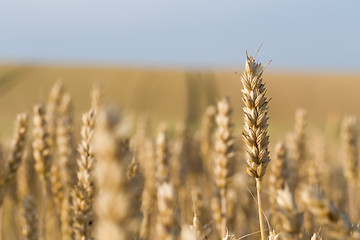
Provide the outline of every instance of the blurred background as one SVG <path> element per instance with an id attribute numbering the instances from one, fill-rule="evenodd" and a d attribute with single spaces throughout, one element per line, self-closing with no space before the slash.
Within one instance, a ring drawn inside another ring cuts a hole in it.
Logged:
<path id="1" fill-rule="evenodd" d="M 129 1 L 69 0 L 56 1 L 40 0 L 1 0 L 0 5 L 0 111 L 0 138 L 6 137 L 12 132 L 13 120 L 19 111 L 31 112 L 32 106 L 39 101 L 46 101 L 51 86 L 58 80 L 62 81 L 73 97 L 77 118 L 90 107 L 90 89 L 96 81 L 103 86 L 105 99 L 118 105 L 126 112 L 134 116 L 148 115 L 155 122 L 166 121 L 173 125 L 183 120 L 196 127 L 206 106 L 214 103 L 226 95 L 230 96 L 233 104 L 235 122 L 238 128 L 242 127 L 241 83 L 235 71 L 242 73 L 246 51 L 253 56 L 262 43 L 258 58 L 263 64 L 272 61 L 265 71 L 264 78 L 268 88 L 268 96 L 272 98 L 270 105 L 270 132 L 272 136 L 280 135 L 292 129 L 294 110 L 302 107 L 308 110 L 309 122 L 324 129 L 340 120 L 344 114 L 359 113 L 360 67 L 360 32 L 358 28 L 360 1 L 276 1 L 214 1 L 196 0 L 171 1 L 159 0 L 150 1 L 140 0 Z"/>

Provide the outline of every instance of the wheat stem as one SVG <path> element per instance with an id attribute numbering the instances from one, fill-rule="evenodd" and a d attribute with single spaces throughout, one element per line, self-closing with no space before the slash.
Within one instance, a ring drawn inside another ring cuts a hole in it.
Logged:
<path id="1" fill-rule="evenodd" d="M 42 198 L 43 196 L 42 203 L 42 208 L 41 225 L 41 229 L 40 227 L 41 234 L 40 239 L 45 240 L 46 238 L 46 220 L 47 202 L 47 190 L 46 181 L 42 181 L 41 183 L 42 187 Z"/>
<path id="2" fill-rule="evenodd" d="M 265 236 L 264 220 L 263 219 L 262 208 L 261 191 L 261 180 L 258 178 L 256 178 L 256 182 L 257 196 L 258 212 L 259 216 L 259 220 L 261 235 L 261 239 L 264 240 L 266 239 Z"/>

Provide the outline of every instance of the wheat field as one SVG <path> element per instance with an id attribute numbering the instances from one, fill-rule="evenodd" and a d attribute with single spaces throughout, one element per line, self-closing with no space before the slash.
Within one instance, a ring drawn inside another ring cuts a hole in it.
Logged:
<path id="1" fill-rule="evenodd" d="M 360 202 L 359 178 L 358 107 L 360 77 L 354 74 L 310 73 L 284 73 L 271 71 L 271 64 L 265 67 L 252 57 L 246 57 L 243 68 L 236 73 L 227 70 L 203 71 L 102 68 L 4 65 L 0 67 L 0 124 L 1 138 L 0 205 L 0 239 L 72 239 L 81 240 L 100 239 L 115 240 L 136 239 L 149 240 L 262 239 L 360 239 L 359 214 L 358 206 Z"/>

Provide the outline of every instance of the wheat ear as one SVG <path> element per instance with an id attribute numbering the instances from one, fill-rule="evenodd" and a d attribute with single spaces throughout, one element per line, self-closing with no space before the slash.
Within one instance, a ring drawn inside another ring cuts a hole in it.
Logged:
<path id="1" fill-rule="evenodd" d="M 134 206 L 137 202 L 136 198 L 137 188 L 132 179 L 128 179 L 126 174 L 127 166 L 130 161 L 126 155 L 126 150 L 121 145 L 124 138 L 117 130 L 119 130 L 119 116 L 115 110 L 109 109 L 105 109 L 98 114 L 96 122 L 94 144 L 95 157 L 97 160 L 94 172 L 97 186 L 99 190 L 94 204 L 94 208 L 97 218 L 96 239 L 121 240 L 134 239 L 139 226 L 139 216 L 137 206 Z"/>
<path id="2" fill-rule="evenodd" d="M 24 154 L 25 148 L 26 133 L 28 126 L 28 119 L 27 114 L 23 113 L 17 115 L 16 122 L 16 128 L 14 137 L 11 143 L 11 148 L 8 157 L 7 161 L 5 162 L 4 171 L 0 179 L 0 186 L 3 192 L 0 197 L 0 207 L 2 204 L 3 200 L 6 193 L 6 189 L 8 189 L 9 185 L 13 183 L 16 178 L 17 171 L 21 163 Z M 17 186 L 16 184 L 15 182 L 15 186 Z"/>
<path id="3" fill-rule="evenodd" d="M 43 208 L 41 220 L 41 238 L 46 240 L 46 219 L 47 197 L 47 183 L 49 176 L 51 165 L 51 153 L 49 139 L 49 135 L 47 127 L 47 123 L 45 119 L 45 112 L 43 104 L 39 104 L 34 106 L 33 129 L 33 155 L 35 162 L 35 168 L 40 178 L 42 186 L 42 192 L 43 198 L 42 205 L 43 203 Z"/>
<path id="4" fill-rule="evenodd" d="M 38 230 L 38 213 L 34 198 L 30 195 L 24 198 L 23 203 L 23 222 L 22 231 L 23 239 L 26 240 L 37 240 L 39 239 Z"/>
<path id="5" fill-rule="evenodd" d="M 62 203 L 61 210 L 60 218 L 61 220 L 61 236 L 63 240 L 70 240 L 74 239 L 73 222 L 73 213 L 72 209 L 73 203 L 72 195 L 71 194 L 67 194 L 64 198 Z"/>
<path id="6" fill-rule="evenodd" d="M 71 97 L 69 93 L 65 93 L 62 97 L 59 105 L 57 122 L 56 134 L 57 162 L 60 168 L 61 173 L 64 186 L 67 194 L 69 193 L 70 189 L 72 189 L 76 182 L 76 163 L 75 158 L 73 129 L 72 110 L 72 101 Z"/>
<path id="7" fill-rule="evenodd" d="M 298 109 L 295 113 L 295 124 L 294 131 L 289 135 L 288 146 L 287 144 L 288 150 L 289 160 L 291 160 L 289 163 L 289 171 L 292 173 L 289 176 L 288 183 L 292 192 L 295 192 L 296 189 L 300 180 L 304 178 L 307 171 L 304 169 L 306 157 L 306 146 L 305 136 L 306 118 L 307 114 L 306 110 Z"/>
<path id="8" fill-rule="evenodd" d="M 285 240 L 287 239 L 291 240 L 292 239 L 297 239 L 299 234 L 301 233 L 301 229 L 303 222 L 304 218 L 304 214 L 298 208 L 296 204 L 294 196 L 287 185 L 286 185 L 284 189 L 277 190 L 276 203 L 276 210 L 281 221 L 281 238 Z"/>
<path id="9" fill-rule="evenodd" d="M 215 148 L 216 152 L 215 161 L 215 181 L 220 192 L 221 212 L 221 231 L 220 233 L 222 238 L 226 236 L 227 222 L 227 211 L 226 200 L 228 183 L 228 179 L 230 175 L 231 171 L 232 162 L 235 154 L 234 151 L 234 140 L 232 136 L 232 129 L 233 125 L 231 121 L 232 109 L 231 111 L 229 98 L 226 98 L 219 102 L 218 103 L 218 113 L 216 117 L 216 122 L 218 127 L 216 135 L 216 139 Z"/>
<path id="10" fill-rule="evenodd" d="M 92 88 L 90 96 L 91 98 L 91 107 L 94 111 L 95 115 L 98 113 L 103 102 L 103 88 L 101 84 L 99 83 L 95 83 Z"/>
<path id="11" fill-rule="evenodd" d="M 51 148 L 55 147 L 56 137 L 56 124 L 58 112 L 58 108 L 64 91 L 64 87 L 62 82 L 61 81 L 57 81 L 52 87 L 49 94 L 48 100 L 46 104 L 46 121 L 48 126 L 49 142 Z"/>
<path id="12" fill-rule="evenodd" d="M 174 186 L 170 183 L 164 182 L 159 185 L 157 193 L 158 217 L 158 221 L 156 226 L 158 239 L 167 240 L 176 240 L 178 232 L 178 218 L 177 213 L 175 209 L 175 205 L 176 195 Z"/>
<path id="13" fill-rule="evenodd" d="M 260 227 L 262 240 L 265 240 L 265 233 L 262 213 L 261 192 L 261 183 L 267 167 L 270 161 L 268 146 L 269 142 L 269 137 L 267 132 L 268 124 L 268 100 L 265 95 L 266 93 L 266 88 L 262 78 L 264 67 L 252 57 L 247 57 L 244 74 L 241 78 L 243 86 L 242 93 L 244 94 L 242 99 L 245 105 L 244 109 L 244 131 L 242 137 L 247 147 L 246 155 L 246 159 L 248 166 L 246 170 L 249 175 L 255 178 L 257 187 L 258 207 Z"/>
<path id="14" fill-rule="evenodd" d="M 272 205 L 273 207 L 276 201 L 276 197 L 275 197 L 278 190 L 284 189 L 286 180 L 287 180 L 287 170 L 286 154 L 286 150 L 285 146 L 283 142 L 278 142 L 275 147 L 274 152 L 274 159 L 273 157 L 270 171 L 271 170 L 269 177 L 269 181 L 270 185 L 269 184 L 270 192 L 275 196 L 271 198 Z"/>
<path id="15" fill-rule="evenodd" d="M 214 123 L 214 120 L 216 112 L 216 108 L 213 106 L 208 106 L 205 111 L 205 113 L 202 119 L 201 130 L 201 147 L 202 157 L 206 165 L 206 168 L 210 168 L 209 164 L 209 157 L 212 145 L 212 131 Z"/>
<path id="16" fill-rule="evenodd" d="M 64 187 L 61 181 L 61 176 L 59 168 L 57 165 L 52 165 L 51 170 L 51 178 L 50 176 L 51 187 L 52 197 L 56 208 L 56 212 L 60 218 L 61 212 L 61 210 L 63 202 L 65 196 Z"/>
<path id="17" fill-rule="evenodd" d="M 347 189 L 348 195 L 348 200 L 349 212 L 352 219 L 357 219 L 356 192 L 356 185 L 358 178 L 358 157 L 359 153 L 358 146 L 358 120 L 355 116 L 350 116 L 343 119 L 342 130 L 342 137 L 344 153 L 344 168 L 345 176 L 347 180 L 348 190 Z"/>
<path id="18" fill-rule="evenodd" d="M 5 170 L 1 184 L 8 184 L 14 179 L 22 160 L 25 148 L 25 144 L 28 121 L 28 119 L 27 114 L 23 113 L 22 114 L 18 114 L 16 120 L 16 128 L 14 137 L 11 143 L 11 149 L 9 153 L 8 161 L 5 164 Z"/>
<path id="19" fill-rule="evenodd" d="M 156 141 L 156 179 L 158 184 L 160 184 L 164 182 L 168 182 L 170 178 L 170 170 L 169 157 L 168 140 L 166 136 L 166 127 L 163 123 L 161 126 L 160 124 L 159 130 Z"/>
<path id="20" fill-rule="evenodd" d="M 78 168 L 77 177 L 78 175 L 78 181 L 72 196 L 73 196 L 74 225 L 75 239 L 78 240 L 91 240 L 91 224 L 93 221 L 93 203 L 95 191 L 95 186 L 93 172 L 95 161 L 92 144 L 94 133 L 95 116 L 93 110 L 92 110 L 82 116 L 81 140 L 78 149 L 80 155 L 77 160 Z"/>

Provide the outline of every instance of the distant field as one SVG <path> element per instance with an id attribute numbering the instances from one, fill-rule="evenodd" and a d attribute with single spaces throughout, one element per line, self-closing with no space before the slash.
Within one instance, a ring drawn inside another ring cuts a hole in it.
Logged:
<path id="1" fill-rule="evenodd" d="M 235 121 L 238 126 L 242 125 L 241 83 L 238 77 L 234 72 L 226 71 L 212 71 L 214 72 L 175 70 L 154 70 L 109 68 L 18 66 L 0 66 L 0 108 L 1 116 L 0 120 L 1 138 L 8 136 L 12 131 L 13 120 L 18 112 L 23 111 L 30 112 L 34 104 L 47 98 L 49 89 L 57 79 L 63 81 L 67 89 L 72 95 L 77 116 L 89 107 L 89 93 L 93 83 L 98 82 L 103 85 L 106 102 L 111 102 L 119 106 L 126 112 L 136 114 L 147 114 L 156 123 L 163 120 L 172 124 L 186 119 L 190 122 L 196 124 L 198 115 L 193 112 L 203 112 L 206 105 L 214 103 L 224 95 L 230 96 L 234 110 Z M 308 110 L 310 124 L 316 124 L 322 126 L 329 120 L 335 123 L 342 115 L 351 113 L 360 114 L 359 104 L 360 100 L 360 75 L 289 73 L 277 73 L 265 71 L 264 78 L 268 88 L 268 96 L 272 98 L 270 105 L 270 131 L 272 136 L 282 135 L 292 128 L 294 111 L 298 108 L 304 108 Z M 242 72 L 242 68 L 233 70 Z"/>

